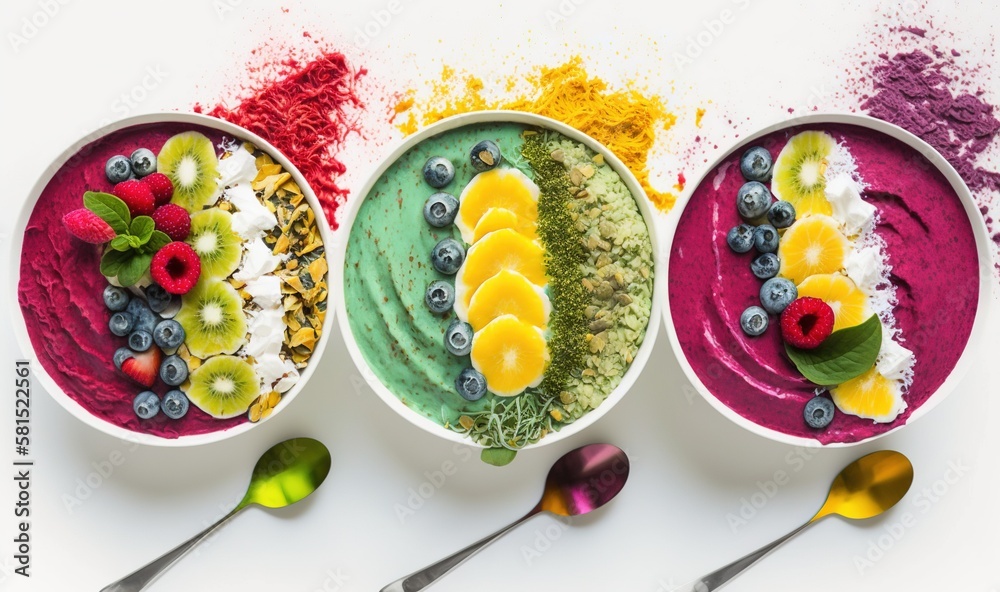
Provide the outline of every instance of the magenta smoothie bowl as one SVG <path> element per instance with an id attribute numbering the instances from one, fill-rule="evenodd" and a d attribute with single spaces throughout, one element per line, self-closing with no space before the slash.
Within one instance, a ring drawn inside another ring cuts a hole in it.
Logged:
<path id="1" fill-rule="evenodd" d="M 989 302 L 989 254 L 985 229 L 965 185 L 945 160 L 920 140 L 884 122 L 852 115 L 815 115 L 774 126 L 741 143 L 709 169 L 684 205 L 672 233 L 668 272 L 668 333 L 688 378 L 714 407 L 743 427 L 775 440 L 809 446 L 854 444 L 883 435 L 914 420 L 939 402 L 959 378 L 983 325 L 979 319 Z"/>
<path id="2" fill-rule="evenodd" d="M 329 229 L 313 194 L 294 166 L 262 139 L 231 124 L 200 115 L 161 114 L 131 118 L 98 131 L 65 152 L 42 176 L 25 205 L 16 232 L 24 238 L 15 247 L 16 333 L 42 386 L 76 417 L 107 433 L 140 442 L 168 446 L 206 443 L 242 433 L 286 406 L 307 381 L 321 353 L 333 314 L 326 314 Z"/>

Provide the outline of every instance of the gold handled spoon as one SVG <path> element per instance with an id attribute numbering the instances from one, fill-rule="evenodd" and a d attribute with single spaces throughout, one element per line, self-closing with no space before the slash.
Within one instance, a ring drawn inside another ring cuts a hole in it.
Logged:
<path id="1" fill-rule="evenodd" d="M 244 497 L 232 511 L 197 535 L 135 572 L 101 590 L 101 592 L 138 592 L 150 584 L 155 578 L 228 520 L 247 507 L 257 505 L 268 508 L 281 508 L 302 500 L 318 488 L 328 475 L 331 465 L 331 457 L 327 448 L 317 440 L 306 438 L 295 438 L 276 444 L 265 452 L 256 463 L 248 489 Z"/>
<path id="2" fill-rule="evenodd" d="M 673 592 L 711 592 L 717 590 L 772 552 L 778 547 L 816 522 L 830 515 L 835 515 L 854 520 L 868 519 L 882 514 L 903 498 L 911 486 L 913 478 L 913 467 L 905 455 L 894 451 L 878 451 L 859 458 L 843 469 L 832 482 L 826 501 L 818 512 L 806 523 L 779 539 L 693 582 L 674 590 Z"/>

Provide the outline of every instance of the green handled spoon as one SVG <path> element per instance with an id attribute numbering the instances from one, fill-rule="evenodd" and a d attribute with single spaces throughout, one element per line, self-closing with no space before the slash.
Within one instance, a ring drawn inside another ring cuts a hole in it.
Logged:
<path id="1" fill-rule="evenodd" d="M 911 486 L 914 474 L 910 461 L 903 454 L 893 451 L 878 451 L 859 458 L 843 469 L 834 479 L 825 502 L 818 512 L 807 522 L 781 538 L 687 585 L 675 588 L 673 592 L 711 592 L 717 590 L 772 552 L 778 547 L 816 522 L 830 515 L 835 515 L 854 520 L 861 520 L 878 516 L 892 507 L 905 496 Z"/>
<path id="2" fill-rule="evenodd" d="M 231 518 L 247 507 L 257 505 L 268 508 L 282 508 L 295 503 L 307 497 L 320 486 L 328 475 L 331 465 L 331 457 L 327 448 L 317 440 L 306 438 L 295 438 L 276 444 L 265 452 L 256 463 L 246 494 L 236 507 L 224 517 L 187 541 L 124 578 L 104 588 L 100 592 L 138 592 L 144 589 L 160 574 Z"/>

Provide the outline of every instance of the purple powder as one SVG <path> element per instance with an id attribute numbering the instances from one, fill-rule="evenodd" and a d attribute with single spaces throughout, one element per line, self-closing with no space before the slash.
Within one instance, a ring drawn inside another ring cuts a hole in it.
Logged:
<path id="1" fill-rule="evenodd" d="M 881 62 L 873 68 L 872 77 L 874 92 L 860 105 L 868 114 L 900 126 L 923 139 L 941 153 L 954 167 L 973 191 L 1000 190 L 1000 173 L 984 169 L 976 165 L 976 161 L 1000 133 L 1000 122 L 994 114 L 994 107 L 978 96 L 963 92 L 954 95 L 948 86 L 950 79 L 941 71 L 946 64 L 919 50 L 906 53 L 899 53 L 891 57 L 885 53 L 878 56 Z"/>

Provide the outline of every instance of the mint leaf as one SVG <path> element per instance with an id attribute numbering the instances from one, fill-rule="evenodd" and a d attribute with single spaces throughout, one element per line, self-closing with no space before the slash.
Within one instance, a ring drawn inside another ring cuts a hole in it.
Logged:
<path id="1" fill-rule="evenodd" d="M 110 249 L 105 252 L 102 258 L 100 265 L 100 270 L 103 275 L 107 277 L 113 277 L 117 276 L 123 265 L 132 257 L 131 253 L 122 252 L 114 249 Z"/>
<path id="2" fill-rule="evenodd" d="M 787 355 L 806 379 L 820 386 L 832 386 L 841 384 L 858 376 L 869 370 L 874 364 L 881 348 L 882 336 L 882 328 L 878 315 L 873 315 L 861 324 L 834 332 L 817 348 L 809 350 L 796 348 L 786 343 L 785 347 Z"/>
<path id="3" fill-rule="evenodd" d="M 516 451 L 501 447 L 483 449 L 481 455 L 481 459 L 484 463 L 496 466 L 504 466 L 513 461 L 517 453 Z"/>
<path id="4" fill-rule="evenodd" d="M 128 246 L 134 249 L 138 249 L 142 244 L 142 243 L 139 237 L 132 235 L 129 235 L 122 237 L 127 239 Z"/>
<path id="5" fill-rule="evenodd" d="M 154 230 L 145 246 L 145 252 L 154 253 L 162 248 L 171 242 L 172 242 L 169 236 L 163 232 L 158 230 Z"/>
<path id="6" fill-rule="evenodd" d="M 127 205 L 120 198 L 106 193 L 89 191 L 84 194 L 83 201 L 86 208 L 93 212 L 110 225 L 113 230 L 119 235 L 128 233 L 131 219 Z"/>
<path id="7" fill-rule="evenodd" d="M 155 228 L 155 223 L 151 217 L 147 216 L 138 216 L 130 223 L 129 233 L 139 239 L 139 246 L 147 243 L 150 239 Z"/>
<path id="8" fill-rule="evenodd" d="M 126 234 L 122 234 L 124 235 L 119 235 L 113 238 L 110 243 L 111 248 L 116 251 L 123 252 L 129 251 L 131 248 L 130 240 L 130 236 Z"/>
<path id="9" fill-rule="evenodd" d="M 133 253 L 126 263 L 124 263 L 118 273 L 118 280 L 122 286 L 127 287 L 134 284 L 148 271 L 152 256 L 145 253 Z"/>

